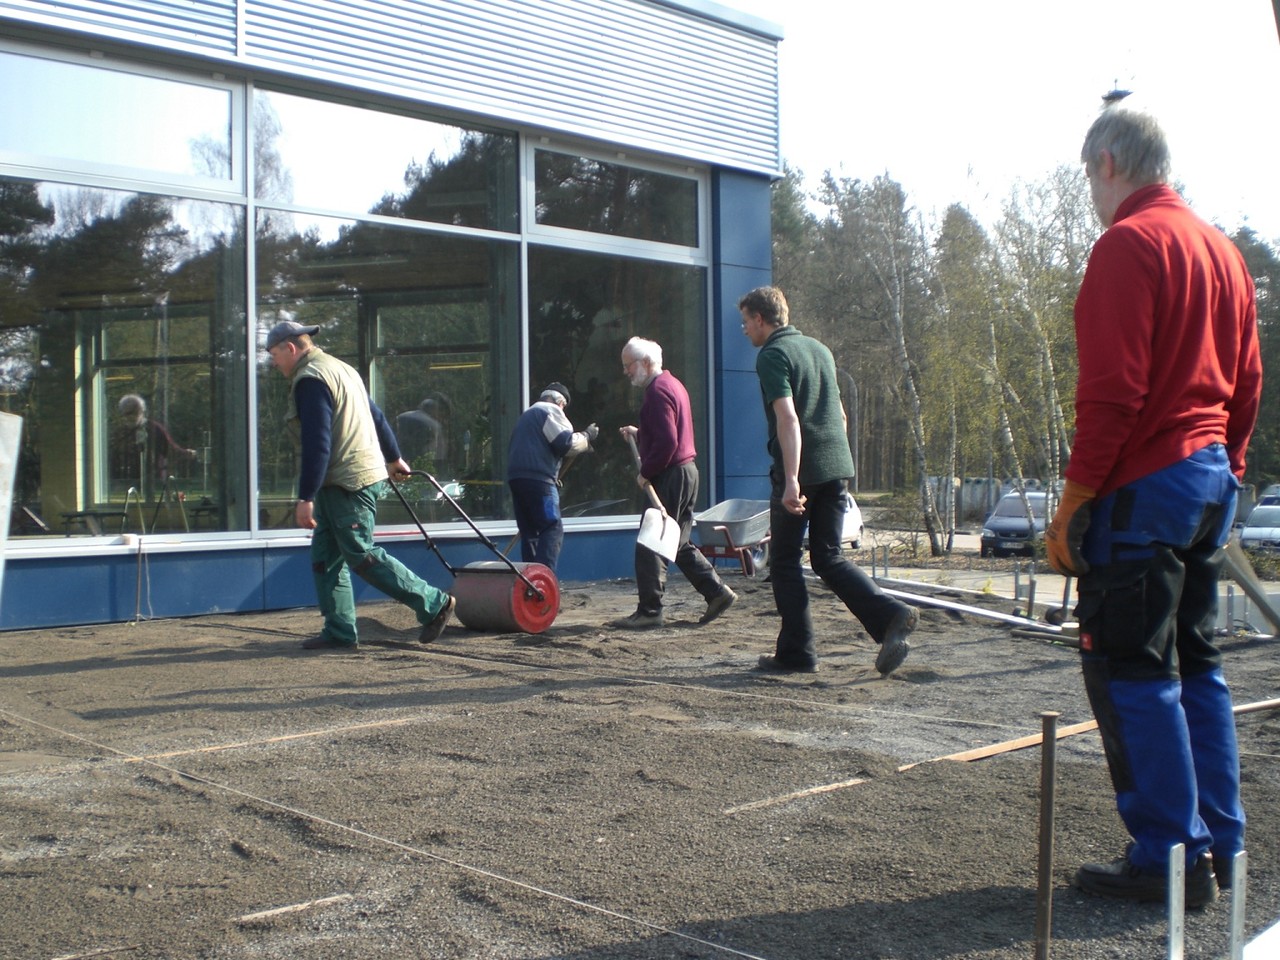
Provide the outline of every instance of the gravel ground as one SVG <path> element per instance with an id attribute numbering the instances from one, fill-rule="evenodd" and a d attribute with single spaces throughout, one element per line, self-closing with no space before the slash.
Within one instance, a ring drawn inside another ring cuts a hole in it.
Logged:
<path id="1" fill-rule="evenodd" d="M 1042 711 L 1059 711 L 1061 729 L 1090 720 L 1074 648 L 988 619 L 925 605 L 908 662 L 888 680 L 873 671 L 874 644 L 827 593 L 814 597 L 823 665 L 818 675 L 769 677 L 750 670 L 778 629 L 768 584 L 725 570 L 741 599 L 720 621 L 699 627 L 702 602 L 674 575 L 665 628 L 631 635 L 602 626 L 635 606 L 631 582 L 565 584 L 560 617 L 543 635 L 478 633 L 454 626 L 434 646 L 418 646 L 408 611 L 389 603 L 363 606 L 359 652 L 305 653 L 297 645 L 320 626 L 313 610 L 0 634 L 0 954 L 9 958 L 564 958 L 568 960 L 754 957 L 1026 960 L 1035 950 L 1041 751 L 1035 746 L 968 762 L 929 761 L 1039 733 Z M 1058 741 L 1051 955 L 1057 959 L 1165 957 L 1167 926 L 1162 906 L 1103 902 L 1070 886 L 1079 862 L 1116 857 L 1125 844 L 1095 731 Z M 1250 939 L 1280 918 L 1275 798 L 1280 780 L 1280 712 L 1259 710 L 1239 716 L 1250 860 L 1246 929 Z M 1274 639 L 1240 636 L 1223 640 L 1237 705 L 1275 698 L 1280 671 Z M 1186 958 L 1227 956 L 1230 898 L 1186 916 Z M 952 591 L 941 599 L 1010 613 L 1013 600 Z"/>

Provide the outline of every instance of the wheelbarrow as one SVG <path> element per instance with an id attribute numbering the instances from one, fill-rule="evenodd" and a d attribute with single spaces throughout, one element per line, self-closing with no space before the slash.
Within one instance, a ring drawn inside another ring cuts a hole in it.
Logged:
<path id="1" fill-rule="evenodd" d="M 559 591 L 556 576 L 550 568 L 538 563 L 520 563 L 512 561 L 484 534 L 453 497 L 435 477 L 424 471 L 410 471 L 409 476 L 422 477 L 435 487 L 441 499 L 447 500 L 480 539 L 499 559 L 492 561 L 476 561 L 457 568 L 450 564 L 428 533 L 395 481 L 388 481 L 422 534 L 427 544 L 454 578 L 452 594 L 456 603 L 454 614 L 462 624 L 471 629 L 504 632 L 521 631 L 533 634 L 541 633 L 552 624 L 559 611 Z"/>
<path id="2" fill-rule="evenodd" d="M 695 524 L 693 535 L 702 554 L 710 558 L 726 558 L 739 560 L 744 576 L 754 577 L 756 568 L 755 555 L 757 551 L 764 552 L 771 537 L 770 526 L 769 501 L 738 499 L 731 499 L 722 502 L 694 516 Z"/>

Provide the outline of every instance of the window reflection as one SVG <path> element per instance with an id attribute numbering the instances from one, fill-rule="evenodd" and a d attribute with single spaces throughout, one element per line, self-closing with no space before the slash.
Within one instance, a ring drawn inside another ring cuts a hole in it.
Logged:
<path id="1" fill-rule="evenodd" d="M 539 150 L 535 158 L 535 198 L 537 223 L 609 235 L 695 247 L 698 243 L 697 180 L 579 156 Z"/>
<path id="2" fill-rule="evenodd" d="M 438 223 L 511 231 L 517 229 L 516 138 L 513 134 L 486 132 L 416 118 L 262 90 L 255 92 L 255 155 L 261 171 L 258 184 L 260 199 L 359 214 L 367 213 Z"/>
<path id="3" fill-rule="evenodd" d="M 232 93 L 227 87 L 148 76 L 0 50 L 0 132 L 0 153 L 18 161 L 72 161 L 76 167 L 124 167 L 186 177 L 232 180 Z"/>
<path id="4" fill-rule="evenodd" d="M 0 390 L 4 410 L 24 417 L 13 530 L 18 535 L 245 529 L 243 406 L 244 337 L 242 217 L 236 208 L 187 200 L 0 180 L 0 361 Z M 145 405 L 145 415 L 126 424 L 119 403 L 130 395 Z M 171 446 L 156 425 L 176 440 Z"/>
<path id="5" fill-rule="evenodd" d="M 690 395 L 701 471 L 706 476 L 709 443 L 705 362 L 705 269 L 549 248 L 531 248 L 529 255 L 529 367 L 533 393 L 547 383 L 559 380 L 571 390 L 572 402 L 567 414 L 577 428 L 595 420 L 600 428 L 600 437 L 589 461 L 565 476 L 561 496 L 565 516 L 639 512 L 643 505 L 634 481 L 635 470 L 628 450 L 618 439 L 617 428 L 636 422 L 643 391 L 631 386 L 619 367 L 624 342 L 636 335 L 657 341 L 664 349 L 664 366 L 684 383 Z"/>
<path id="6" fill-rule="evenodd" d="M 281 318 L 321 327 L 316 344 L 359 369 L 404 446 L 402 453 L 412 466 L 458 486 L 460 500 L 472 518 L 507 516 L 498 451 L 504 451 L 518 380 L 517 247 L 513 243 L 432 235 L 416 229 L 261 211 L 258 232 L 258 343 Z M 289 386 L 263 351 L 258 358 L 258 396 L 260 525 L 266 529 L 292 526 L 298 466 L 296 449 L 284 426 Z M 437 500 L 433 486 L 417 481 L 409 492 L 420 500 L 415 510 L 423 521 L 457 519 L 451 507 Z M 389 501 L 380 513 L 385 523 L 412 522 L 397 501 Z"/>

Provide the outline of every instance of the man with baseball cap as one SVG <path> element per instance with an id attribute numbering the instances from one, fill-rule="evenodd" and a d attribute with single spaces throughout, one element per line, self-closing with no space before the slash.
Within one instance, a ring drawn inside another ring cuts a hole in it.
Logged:
<path id="1" fill-rule="evenodd" d="M 454 610 L 455 598 L 423 581 L 372 541 L 378 503 L 388 479 L 404 480 L 411 470 L 402 457 L 395 437 L 381 409 L 371 400 L 357 370 L 315 345 L 310 338 L 320 329 L 286 320 L 271 328 L 265 344 L 274 364 L 291 383 L 286 423 L 301 440 L 301 463 L 295 516 L 296 526 L 312 530 L 311 559 L 319 606 L 325 620 L 322 632 L 301 644 L 304 649 L 356 649 L 358 645 L 355 605 L 350 578 L 350 571 L 413 610 L 421 626 L 418 639 L 425 644 L 438 638 Z"/>
<path id="2" fill-rule="evenodd" d="M 563 383 L 553 382 L 542 391 L 538 400 L 526 410 L 517 421 L 509 442 L 507 464 L 508 484 L 512 494 L 515 517 L 521 540 L 521 557 L 524 562 L 537 562 L 555 571 L 563 541 L 563 525 L 560 512 L 559 477 L 564 462 L 589 450 L 599 431 L 595 423 L 576 433 L 564 412 L 570 401 L 570 392 Z"/>

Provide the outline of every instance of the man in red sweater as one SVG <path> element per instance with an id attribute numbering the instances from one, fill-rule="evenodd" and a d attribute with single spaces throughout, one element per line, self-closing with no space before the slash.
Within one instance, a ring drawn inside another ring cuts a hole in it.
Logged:
<path id="1" fill-rule="evenodd" d="M 722 615 L 738 597 L 720 578 L 714 567 L 690 541 L 699 483 L 690 402 L 685 386 L 663 367 L 662 347 L 653 341 L 633 336 L 624 346 L 621 357 L 624 373 L 633 386 L 645 389 L 637 424 L 620 427 L 621 436 L 636 440 L 640 463 L 640 486 L 652 485 L 668 515 L 680 525 L 680 536 L 674 563 L 708 604 L 699 622 L 705 624 Z M 639 595 L 637 608 L 631 615 L 610 622 L 615 628 L 639 630 L 664 626 L 663 602 L 668 563 L 654 551 L 637 543 L 635 550 L 636 581 Z"/>
<path id="2" fill-rule="evenodd" d="M 1220 231 L 1197 217 L 1167 184 L 1170 162 L 1165 136 L 1153 117 L 1118 100 L 1106 107 L 1087 133 L 1082 153 L 1096 211 L 1105 229 L 1092 251 L 1074 311 L 1079 359 L 1075 437 L 1061 502 L 1045 538 L 1051 563 L 1059 572 L 1078 577 L 1080 638 L 1084 683 L 1099 726 L 1121 818 L 1134 841 L 1116 862 L 1081 866 L 1076 885 L 1099 896 L 1164 901 L 1170 848 L 1185 845 L 1187 906 L 1203 906 L 1232 884 L 1233 856 L 1243 849 L 1244 815 L 1239 796 L 1239 763 L 1231 700 L 1215 638 L 1220 571 L 1259 402 L 1261 375 L 1253 282 L 1239 251 Z"/>

